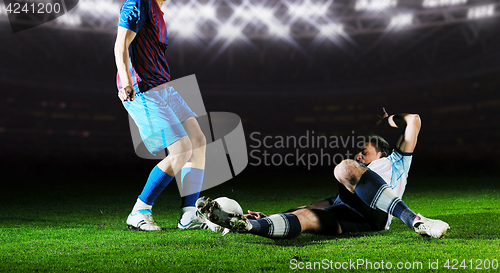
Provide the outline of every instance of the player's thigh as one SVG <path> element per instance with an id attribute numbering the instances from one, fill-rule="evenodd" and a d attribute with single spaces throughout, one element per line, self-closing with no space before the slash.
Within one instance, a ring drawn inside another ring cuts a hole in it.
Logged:
<path id="1" fill-rule="evenodd" d="M 342 234 L 349 233 L 359 232 L 376 231 L 381 230 L 372 220 L 365 217 L 358 212 L 343 204 L 338 205 L 334 205 L 323 208 L 333 214 L 337 220 L 342 230 Z"/>
<path id="2" fill-rule="evenodd" d="M 206 140 L 205 136 L 202 131 L 196 118 L 194 117 L 189 117 L 183 124 L 183 126 L 189 137 L 192 143 L 194 149 L 201 147 L 204 147 L 206 144 Z"/>
<path id="3" fill-rule="evenodd" d="M 177 117 L 175 113 L 169 107 L 165 107 L 166 103 L 158 90 L 151 90 L 146 92 L 139 94 L 133 104 L 129 105 L 127 110 L 134 120 L 139 130 L 142 140 L 149 151 L 153 154 L 155 154 L 176 142 L 187 135 L 187 133 L 182 125 L 181 121 Z"/>
<path id="4" fill-rule="evenodd" d="M 190 140 L 188 136 L 184 136 L 179 139 L 167 147 L 169 154 L 174 155 L 179 155 L 186 154 L 186 155 L 188 159 L 191 155 L 192 149 L 192 145 Z"/>
<path id="5" fill-rule="evenodd" d="M 306 206 L 306 208 L 310 209 L 314 209 L 313 208 L 317 209 L 329 206 L 333 204 L 333 200 L 332 202 L 333 197 L 331 198 L 329 198 L 315 201 L 310 204 L 311 205 Z"/>
<path id="6" fill-rule="evenodd" d="M 334 215 L 327 211 L 323 209 L 300 209 L 292 212 L 290 212 L 298 217 L 301 224 L 302 232 L 309 233 L 313 233 L 327 235 L 331 235 L 340 234 L 339 224 L 337 220 Z"/>
<path id="7" fill-rule="evenodd" d="M 180 121 L 183 125 L 186 121 L 192 117 L 198 117 L 191 109 L 180 95 L 174 88 L 169 86 L 169 87 L 165 88 L 163 94 L 164 98 L 167 102 L 168 107 L 172 110 Z"/>
<path id="8" fill-rule="evenodd" d="M 334 213 L 340 214 L 345 211 L 343 214 L 347 215 L 347 222 L 363 223 L 364 222 L 368 223 L 372 231 L 384 230 L 387 223 L 388 214 L 379 209 L 374 209 L 362 201 L 356 194 L 352 194 L 345 189 L 343 190 L 339 187 L 339 202 L 334 202 L 334 205 L 339 205 L 340 207 L 334 209 L 339 209 L 339 211 Z M 361 215 L 361 218 L 357 218 L 357 215 Z M 354 217 L 353 220 L 348 217 Z M 362 224 L 363 227 L 366 224 Z"/>

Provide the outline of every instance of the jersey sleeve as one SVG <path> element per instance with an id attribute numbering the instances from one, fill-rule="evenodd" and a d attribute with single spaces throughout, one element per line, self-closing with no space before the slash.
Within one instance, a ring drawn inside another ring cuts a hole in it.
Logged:
<path id="1" fill-rule="evenodd" d="M 412 161 L 412 153 L 407 153 L 403 152 L 398 149 L 394 149 L 392 153 L 388 158 L 393 162 L 393 173 L 394 171 L 397 176 L 403 175 L 404 174 L 408 178 L 410 166 Z"/>
<path id="2" fill-rule="evenodd" d="M 123 27 L 132 31 L 138 33 L 141 28 L 144 24 L 148 15 L 146 1 L 142 0 L 127 0 L 123 5 L 120 12 L 120 17 L 119 21 L 118 26 Z"/>

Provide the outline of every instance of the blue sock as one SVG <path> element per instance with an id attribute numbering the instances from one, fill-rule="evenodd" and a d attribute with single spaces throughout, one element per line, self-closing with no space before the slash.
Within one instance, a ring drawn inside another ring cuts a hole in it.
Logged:
<path id="1" fill-rule="evenodd" d="M 355 189 L 356 194 L 360 197 L 361 200 L 372 208 L 377 208 L 402 220 L 408 227 L 413 228 L 413 222 L 416 216 L 416 214 L 399 198 L 385 181 L 377 174 L 371 170 L 367 170 L 361 177 Z"/>
<path id="2" fill-rule="evenodd" d="M 149 176 L 145 186 L 142 192 L 139 196 L 139 199 L 143 202 L 149 205 L 153 205 L 155 200 L 170 182 L 173 178 L 173 177 L 164 172 L 156 165 L 152 170 Z"/>
<path id="3" fill-rule="evenodd" d="M 252 226 L 252 227 L 249 231 L 250 233 L 270 238 L 293 238 L 298 237 L 301 233 L 301 225 L 299 219 L 293 214 L 289 214 L 279 213 L 281 214 L 276 214 L 257 220 L 249 220 Z"/>
<path id="4" fill-rule="evenodd" d="M 181 208 L 191 206 L 195 206 L 195 202 L 199 197 L 204 175 L 204 170 L 202 169 L 186 167 L 181 170 L 181 182 L 182 186 L 181 195 L 182 195 L 181 202 Z"/>

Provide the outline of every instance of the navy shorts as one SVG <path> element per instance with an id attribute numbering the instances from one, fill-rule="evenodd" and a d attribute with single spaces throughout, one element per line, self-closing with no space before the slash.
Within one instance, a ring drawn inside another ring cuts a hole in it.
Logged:
<path id="1" fill-rule="evenodd" d="M 323 208 L 332 214 L 338 222 L 341 227 L 343 233 L 361 232 L 370 231 L 378 231 L 385 230 L 388 218 L 388 214 L 378 209 L 372 209 L 361 200 L 357 195 L 353 195 L 349 193 L 352 196 L 348 196 L 348 203 L 343 201 L 340 197 L 340 194 L 335 197 L 329 198 L 328 199 L 331 205 Z"/>

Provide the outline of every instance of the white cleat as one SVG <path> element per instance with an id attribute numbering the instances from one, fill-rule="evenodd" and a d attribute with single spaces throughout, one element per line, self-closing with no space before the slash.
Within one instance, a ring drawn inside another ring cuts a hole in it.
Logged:
<path id="1" fill-rule="evenodd" d="M 224 236 L 229 233 L 231 232 L 231 230 L 227 228 L 225 228 L 212 222 L 208 220 L 205 221 L 207 222 L 205 222 L 210 230 L 216 233 L 221 233 L 223 237 Z"/>
<path id="2" fill-rule="evenodd" d="M 219 233 L 223 233 L 223 232 L 225 228 L 208 220 L 205 221 L 207 222 L 205 222 L 208 228 L 209 229 L 214 232 Z"/>
<path id="3" fill-rule="evenodd" d="M 224 228 L 221 233 L 223 237 L 224 236 L 227 235 L 227 234 L 232 232 L 230 229 L 226 228 Z"/>
<path id="4" fill-rule="evenodd" d="M 128 226 L 130 229 L 146 231 L 158 231 L 162 229 L 157 225 L 153 219 L 152 215 L 152 211 L 149 209 L 143 209 L 145 210 L 134 211 L 131 213 L 129 215 L 126 222 Z"/>
<path id="5" fill-rule="evenodd" d="M 193 206 L 193 210 L 190 210 L 183 213 L 177 224 L 177 228 L 182 229 L 208 229 L 209 227 L 206 223 L 205 219 Z"/>
<path id="6" fill-rule="evenodd" d="M 222 233 L 225 229 L 221 226 L 211 222 L 204 217 L 195 207 L 185 207 L 180 210 L 184 212 L 178 222 L 177 227 L 180 229 L 209 229 L 214 232 L 218 233 Z"/>
<path id="7" fill-rule="evenodd" d="M 222 227 L 230 230 L 236 232 L 245 232 L 253 228 L 248 219 L 238 213 L 234 212 L 227 212 L 221 209 L 217 202 L 207 197 L 202 197 L 197 200 L 196 205 L 199 212 L 207 219 L 211 222 Z M 225 230 L 222 230 L 223 236 L 229 232 Z"/>
<path id="8" fill-rule="evenodd" d="M 445 234 L 450 228 L 450 227 L 446 222 L 439 220 L 430 219 L 422 216 L 421 214 L 417 214 L 418 219 L 415 220 L 413 225 L 416 233 L 422 236 L 437 238 L 437 239 L 442 238 Z"/>

